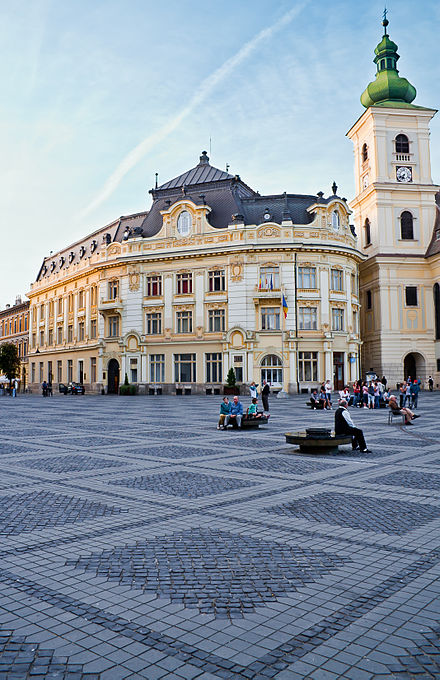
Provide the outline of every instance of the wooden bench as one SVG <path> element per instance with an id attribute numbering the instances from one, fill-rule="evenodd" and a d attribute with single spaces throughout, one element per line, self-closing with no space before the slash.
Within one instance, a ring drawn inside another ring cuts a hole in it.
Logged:
<path id="1" fill-rule="evenodd" d="M 258 429 L 261 424 L 268 424 L 268 419 L 265 415 L 260 418 L 250 418 L 243 416 L 241 423 L 241 428 L 238 428 L 237 424 L 236 419 L 234 419 L 228 423 L 228 428 L 230 425 L 232 429 Z"/>

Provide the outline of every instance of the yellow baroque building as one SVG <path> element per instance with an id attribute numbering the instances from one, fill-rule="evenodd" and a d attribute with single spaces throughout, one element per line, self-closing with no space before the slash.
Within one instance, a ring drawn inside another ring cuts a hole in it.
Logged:
<path id="1" fill-rule="evenodd" d="M 153 200 L 150 211 L 123 217 L 52 256 L 45 258 L 30 292 L 30 384 L 35 390 L 44 379 L 52 382 L 56 391 L 58 383 L 81 381 L 89 392 L 115 392 L 126 377 L 142 393 L 220 393 L 231 366 L 240 385 L 267 380 L 276 390 L 306 391 L 328 378 L 339 388 L 360 376 L 360 308 L 358 292 L 358 265 L 364 258 L 358 247 L 346 199 L 338 196 L 335 184 L 331 196 L 286 194 L 262 196 L 240 179 L 212 166 L 205 151 L 195 167 L 151 191 Z"/>

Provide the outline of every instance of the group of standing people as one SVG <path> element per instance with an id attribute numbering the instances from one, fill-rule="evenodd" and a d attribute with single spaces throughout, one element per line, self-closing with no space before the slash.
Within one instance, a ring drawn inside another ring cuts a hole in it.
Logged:
<path id="1" fill-rule="evenodd" d="M 47 382 L 43 380 L 42 387 L 42 393 L 43 397 L 46 397 L 53 396 L 52 383 Z"/>

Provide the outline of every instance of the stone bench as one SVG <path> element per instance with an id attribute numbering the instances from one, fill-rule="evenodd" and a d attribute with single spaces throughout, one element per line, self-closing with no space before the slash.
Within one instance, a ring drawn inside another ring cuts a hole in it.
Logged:
<path id="1" fill-rule="evenodd" d="M 335 435 L 334 433 L 321 435 L 317 434 L 312 436 L 305 431 L 301 431 L 297 432 L 291 432 L 285 433 L 286 443 L 299 446 L 300 451 L 304 453 L 315 453 L 319 454 L 326 453 L 337 452 L 340 445 L 352 443 L 352 436 L 344 434 L 342 435 Z"/>
<path id="2" fill-rule="evenodd" d="M 261 424 L 268 424 L 268 419 L 265 415 L 260 418 L 250 418 L 243 416 L 241 423 L 241 429 L 258 429 Z M 235 419 L 228 423 L 228 430 L 229 426 L 233 429 L 239 429 Z"/>

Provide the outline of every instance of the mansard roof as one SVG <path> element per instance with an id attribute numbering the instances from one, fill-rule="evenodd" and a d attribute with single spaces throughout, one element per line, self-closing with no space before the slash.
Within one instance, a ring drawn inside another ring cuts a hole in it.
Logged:
<path id="1" fill-rule="evenodd" d="M 426 252 L 425 257 L 429 257 L 440 253 L 440 191 L 436 195 L 436 214 L 431 241 Z"/>

